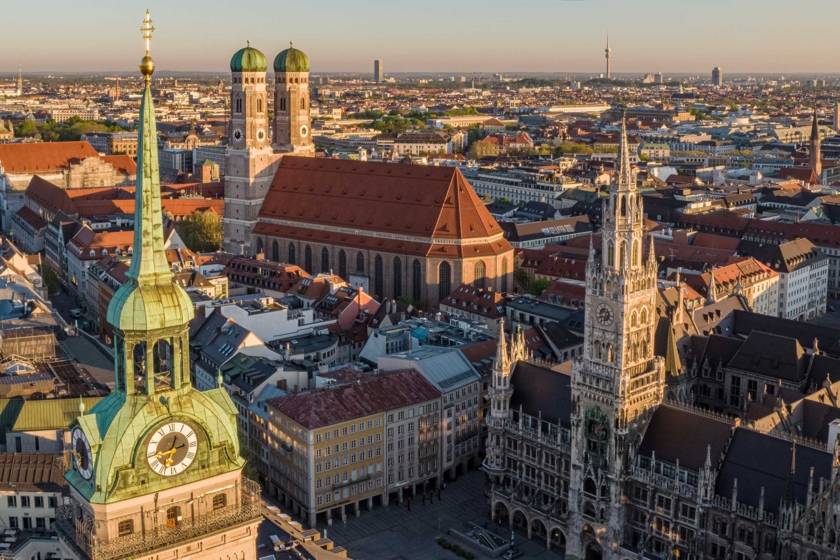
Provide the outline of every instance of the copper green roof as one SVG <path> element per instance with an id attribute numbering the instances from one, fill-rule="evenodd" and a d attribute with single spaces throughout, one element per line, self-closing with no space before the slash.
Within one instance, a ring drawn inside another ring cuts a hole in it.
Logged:
<path id="1" fill-rule="evenodd" d="M 114 391 L 98 403 L 90 412 L 79 417 L 78 423 L 85 433 L 93 451 L 94 476 L 87 481 L 73 468 L 65 476 L 72 486 L 92 503 L 105 503 L 119 501 L 165 489 L 175 484 L 181 484 L 242 468 L 245 462 L 240 456 L 239 442 L 236 425 L 236 410 L 226 390 L 222 387 L 199 392 L 188 385 L 183 388 L 167 393 L 167 400 L 145 398 Z M 168 478 L 147 474 L 145 442 L 151 432 L 163 423 L 174 419 L 184 421 L 199 427 L 201 431 L 199 453 L 195 464 L 178 476 Z M 143 477 L 144 482 L 138 485 L 138 477 Z"/>
<path id="2" fill-rule="evenodd" d="M 103 397 L 86 397 L 84 398 L 70 398 L 35 400 L 25 400 L 10 430 L 16 432 L 64 429 L 69 428 L 80 414 L 80 402 L 88 410 L 100 401 Z"/>
<path id="3" fill-rule="evenodd" d="M 310 65 L 308 56 L 302 51 L 293 47 L 290 42 L 290 47 L 280 52 L 276 57 L 274 61 L 274 70 L 277 72 L 310 72 Z"/>
<path id="4" fill-rule="evenodd" d="M 268 67 L 267 59 L 263 53 L 257 49 L 252 47 L 248 44 L 247 46 L 237 51 L 232 57 L 230 61 L 230 68 L 232 72 L 265 72 Z"/>

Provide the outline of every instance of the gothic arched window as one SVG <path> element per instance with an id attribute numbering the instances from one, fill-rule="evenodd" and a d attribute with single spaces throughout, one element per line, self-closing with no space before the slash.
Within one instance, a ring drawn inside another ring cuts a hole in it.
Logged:
<path id="1" fill-rule="evenodd" d="M 383 261 L 381 255 L 376 254 L 374 261 L 374 291 L 377 296 L 381 296 L 383 293 L 384 284 L 383 271 Z"/>
<path id="2" fill-rule="evenodd" d="M 401 260 L 399 257 L 395 257 L 393 261 L 393 297 L 396 299 L 402 297 L 402 271 Z"/>
<path id="3" fill-rule="evenodd" d="M 262 238 L 257 238 L 257 242 L 256 251 L 258 253 L 262 253 L 263 251 L 263 242 Z"/>
<path id="4" fill-rule="evenodd" d="M 501 264 L 501 292 L 507 292 L 508 288 L 508 263 L 507 258 L 503 258 Z"/>
<path id="5" fill-rule="evenodd" d="M 279 110 L 285 112 L 286 110 L 286 100 L 285 96 L 281 96 L 279 100 L 279 106 L 280 104 Z"/>
<path id="6" fill-rule="evenodd" d="M 329 251 L 325 246 L 321 252 L 321 272 L 328 273 L 330 269 L 330 258 Z"/>
<path id="7" fill-rule="evenodd" d="M 640 317 L 640 321 L 642 325 L 647 325 L 648 319 L 648 312 L 646 306 L 641 309 Z"/>
<path id="8" fill-rule="evenodd" d="M 614 246 L 612 241 L 610 240 L 607 244 L 607 258 L 610 265 L 610 266 L 614 266 L 615 265 L 614 258 Z"/>
<path id="9" fill-rule="evenodd" d="M 621 196 L 619 201 L 620 205 L 620 216 L 622 217 L 626 217 L 627 213 L 626 202 L 626 198 L 625 196 Z"/>
<path id="10" fill-rule="evenodd" d="M 293 241 L 289 243 L 288 256 L 288 263 L 291 264 L 296 264 L 296 248 Z"/>
<path id="11" fill-rule="evenodd" d="M 278 262 L 281 260 L 280 253 L 279 245 L 278 241 L 274 240 L 272 243 L 272 257 L 271 257 L 273 261 Z"/>
<path id="12" fill-rule="evenodd" d="M 439 265 L 439 276 L 438 280 L 439 290 L 439 299 L 442 300 L 451 293 L 451 266 L 448 262 L 444 261 Z"/>
<path id="13" fill-rule="evenodd" d="M 635 328 L 638 324 L 638 317 L 636 311 L 632 311 L 630 319 L 630 326 Z"/>
<path id="14" fill-rule="evenodd" d="M 626 266 L 626 261 L 627 245 L 626 241 L 621 241 L 619 247 L 619 267 L 623 267 Z"/>
<path id="15" fill-rule="evenodd" d="M 422 287 L 423 283 L 422 276 L 422 266 L 419 260 L 415 259 L 412 265 L 412 298 L 415 304 L 419 304 L 423 298 L 422 297 Z"/>
<path id="16" fill-rule="evenodd" d="M 306 245 L 305 249 L 304 262 L 304 267 L 307 272 L 311 274 L 313 272 L 312 251 L 310 246 Z"/>
<path id="17" fill-rule="evenodd" d="M 305 97 L 301 97 L 300 102 L 300 108 L 301 110 L 305 110 L 306 108 L 306 99 Z"/>
<path id="18" fill-rule="evenodd" d="M 347 274 L 347 259 L 345 251 L 341 249 L 338 256 L 339 262 L 339 276 L 346 280 Z"/>
<path id="19" fill-rule="evenodd" d="M 257 114 L 262 113 L 262 100 L 261 98 L 257 98 L 256 110 Z"/>
<path id="20" fill-rule="evenodd" d="M 235 113 L 240 114 L 242 113 L 242 101 L 240 97 L 236 95 L 234 104 L 235 106 Z"/>
<path id="21" fill-rule="evenodd" d="M 638 264 L 639 251 L 638 240 L 634 240 L 632 244 L 632 257 L 631 264 L 635 266 L 636 265 Z"/>
<path id="22" fill-rule="evenodd" d="M 365 272 L 365 261 L 363 253 L 359 251 L 356 258 L 356 272 L 362 274 Z"/>
<path id="23" fill-rule="evenodd" d="M 477 288 L 486 288 L 486 269 L 485 265 L 483 261 L 477 261 L 474 266 L 474 286 Z"/>

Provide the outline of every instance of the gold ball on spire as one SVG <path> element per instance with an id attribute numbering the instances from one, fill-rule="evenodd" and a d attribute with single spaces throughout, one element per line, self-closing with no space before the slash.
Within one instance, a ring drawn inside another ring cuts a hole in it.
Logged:
<path id="1" fill-rule="evenodd" d="M 140 71 L 145 77 L 150 78 L 154 71 L 155 66 L 152 57 L 146 54 L 143 58 L 139 67 Z"/>

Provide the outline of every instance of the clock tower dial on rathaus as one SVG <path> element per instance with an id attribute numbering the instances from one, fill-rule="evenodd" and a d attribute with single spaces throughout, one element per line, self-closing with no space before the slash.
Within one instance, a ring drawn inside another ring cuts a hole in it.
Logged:
<path id="1" fill-rule="evenodd" d="M 602 207 L 602 235 L 600 252 L 591 246 L 587 272 L 586 309 L 583 356 L 574 363 L 572 382 L 572 465 L 569 508 L 572 524 L 569 550 L 586 550 L 586 537 L 596 541 L 606 552 L 620 545 L 624 526 L 621 475 L 629 464 L 628 451 L 648 416 L 662 400 L 665 386 L 664 361 L 653 353 L 656 318 L 655 310 L 657 269 L 652 242 L 645 243 L 643 203 L 630 162 L 626 125 L 622 120 L 617 179 Z"/>
<path id="2" fill-rule="evenodd" d="M 210 535 L 201 531 L 212 514 L 215 529 L 228 531 L 229 543 L 215 551 L 203 553 L 202 558 L 244 558 L 256 558 L 256 524 L 259 518 L 259 490 L 241 474 L 244 463 L 240 453 L 235 407 L 222 384 L 208 391 L 195 391 L 190 380 L 189 325 L 194 315 L 191 299 L 173 277 L 165 252 L 155 117 L 151 87 L 154 64 L 149 50 L 153 27 L 148 11 L 141 30 L 147 47 L 140 68 L 145 80 L 139 118 L 135 223 L 132 257 L 126 281 L 113 295 L 106 317 L 114 332 L 115 389 L 88 412 L 83 407 L 72 429 L 72 465 L 66 476 L 70 489 L 70 503 L 58 509 L 57 526 L 69 558 L 150 558 L 183 545 L 206 546 Z"/>

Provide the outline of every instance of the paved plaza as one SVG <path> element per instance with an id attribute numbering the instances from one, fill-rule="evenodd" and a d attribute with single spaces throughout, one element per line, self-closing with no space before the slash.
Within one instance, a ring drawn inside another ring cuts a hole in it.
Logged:
<path id="1" fill-rule="evenodd" d="M 458 560 L 456 555 L 441 548 L 436 542 L 437 536 L 444 536 L 451 542 L 461 544 L 453 537 L 445 535 L 449 528 L 465 529 L 468 522 L 480 525 L 490 524 L 489 511 L 486 498 L 483 492 L 484 474 L 478 471 L 471 471 L 454 482 L 450 482 L 442 492 L 440 501 L 435 498 L 434 502 L 423 504 L 419 496 L 413 500 L 409 512 L 406 504 L 377 507 L 372 511 L 362 511 L 358 518 L 350 515 L 345 524 L 336 519 L 330 527 L 320 523 L 318 528 L 338 544 L 345 547 L 352 558 L 360 560 Z M 544 544 L 527 540 L 523 535 L 515 534 L 516 547 L 522 554 L 521 558 L 544 560 L 558 560 L 563 556 L 546 550 Z M 497 527 L 497 534 L 509 536 L 507 527 Z M 473 549 L 469 549 L 476 553 L 476 560 L 490 559 Z"/>

